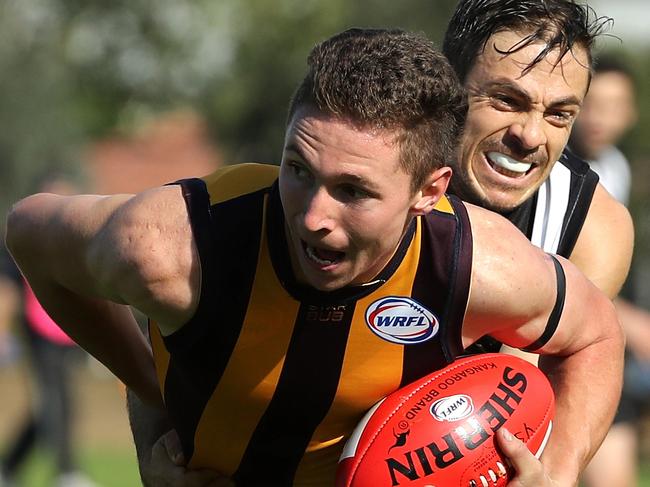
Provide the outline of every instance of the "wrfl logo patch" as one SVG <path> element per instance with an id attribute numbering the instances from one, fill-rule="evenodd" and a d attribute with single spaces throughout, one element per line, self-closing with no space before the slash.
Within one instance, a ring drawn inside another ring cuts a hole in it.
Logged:
<path id="1" fill-rule="evenodd" d="M 461 394 L 438 399 L 431 407 L 430 411 L 433 417 L 439 421 L 446 421 L 451 422 L 461 420 L 468 417 L 473 414 L 474 410 L 473 402 L 470 396 Z"/>
<path id="2" fill-rule="evenodd" d="M 391 296 L 382 298 L 374 302 L 367 308 L 365 316 L 367 324 L 371 331 L 381 338 L 392 343 L 405 345 L 421 343 L 426 341 L 436 335 L 439 329 L 439 323 L 434 314 L 414 300 L 408 297 Z"/>

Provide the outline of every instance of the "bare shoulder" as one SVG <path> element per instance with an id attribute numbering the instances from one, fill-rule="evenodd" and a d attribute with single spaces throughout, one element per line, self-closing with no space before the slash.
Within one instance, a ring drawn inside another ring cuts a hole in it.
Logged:
<path id="1" fill-rule="evenodd" d="M 604 292 L 611 297 L 616 296 L 628 273 L 633 251 L 634 231 L 632 220 L 627 208 L 613 197 L 599 184 L 596 190 L 584 224 L 572 253 L 570 259 L 586 276 Z"/>
<path id="2" fill-rule="evenodd" d="M 116 210 L 98 235 L 88 254 L 89 261 L 97 278 L 105 287 L 107 293 L 116 292 L 121 300 L 134 306 L 158 322 L 164 334 L 173 332 L 190 318 L 196 308 L 199 293 L 200 269 L 186 205 L 180 187 L 174 185 L 155 188 L 133 196 Z"/>
<path id="3" fill-rule="evenodd" d="M 106 226 L 107 230 L 119 234 L 122 238 L 135 239 L 128 242 L 139 244 L 138 239 L 144 239 L 144 242 L 151 243 L 155 240 L 163 244 L 172 242 L 177 239 L 186 239 L 189 222 L 186 206 L 180 186 L 173 185 L 154 188 L 135 195 L 123 204 L 114 212 Z"/>
<path id="4" fill-rule="evenodd" d="M 513 253 L 515 249 L 525 254 L 520 257 L 528 259 L 543 254 L 541 250 L 531 244 L 521 231 L 508 220 L 499 214 L 481 207 L 465 203 L 471 224 L 474 246 L 474 258 L 496 260 L 506 262 L 515 262 L 519 257 Z"/>
<path id="5" fill-rule="evenodd" d="M 471 290 L 466 319 L 463 329 L 464 340 L 471 342 L 484 334 L 494 331 L 488 322 L 505 324 L 512 323 L 513 317 L 530 317 L 540 315 L 552 302 L 555 285 L 554 268 L 550 258 L 538 248 L 532 245 L 521 232 L 504 217 L 488 210 L 472 205 L 467 205 L 472 228 L 473 242 L 473 258 Z M 514 344 L 518 346 L 524 346 L 519 342 Z"/>

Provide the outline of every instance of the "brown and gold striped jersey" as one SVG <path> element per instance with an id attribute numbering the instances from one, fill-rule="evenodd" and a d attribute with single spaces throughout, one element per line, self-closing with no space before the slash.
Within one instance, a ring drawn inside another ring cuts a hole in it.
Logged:
<path id="1" fill-rule="evenodd" d="M 455 197 L 444 197 L 430 214 L 413 220 L 393 258 L 372 283 L 324 293 L 296 282 L 292 271 L 284 231 L 284 220 L 277 184 L 277 166 L 246 164 L 226 167 L 206 178 L 180 181 L 188 209 L 201 264 L 201 297 L 195 316 L 177 332 L 163 338 L 153 322 L 150 327 L 155 359 L 165 402 L 191 467 L 209 467 L 232 477 L 239 485 L 289 486 L 331 486 L 342 446 L 359 419 L 378 399 L 420 376 L 447 364 L 462 351 L 461 326 L 468 299 L 472 257 L 472 238 L 465 208 Z"/>

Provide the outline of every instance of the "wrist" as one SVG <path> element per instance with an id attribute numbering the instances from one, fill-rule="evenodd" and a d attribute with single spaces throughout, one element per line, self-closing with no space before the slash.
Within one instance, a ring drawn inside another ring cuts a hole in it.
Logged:
<path id="1" fill-rule="evenodd" d="M 577 487 L 581 470 L 578 463 L 575 459 L 567 458 L 566 452 L 564 452 L 564 458 L 552 458 L 549 456 L 542 456 L 541 460 L 550 479 L 555 487 Z"/>

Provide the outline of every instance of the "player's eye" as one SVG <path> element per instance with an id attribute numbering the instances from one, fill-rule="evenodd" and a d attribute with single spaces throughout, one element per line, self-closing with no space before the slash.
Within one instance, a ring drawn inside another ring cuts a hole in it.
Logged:
<path id="1" fill-rule="evenodd" d="M 310 174 L 308 170 L 302 165 L 294 161 L 287 161 L 287 165 L 295 178 L 302 181 L 308 180 L 310 178 Z"/>
<path id="2" fill-rule="evenodd" d="M 552 111 L 547 113 L 547 118 L 554 124 L 561 127 L 568 126 L 574 121 L 575 115 L 573 112 L 560 110 L 558 111 Z"/>
<path id="3" fill-rule="evenodd" d="M 350 201 L 357 201 L 371 197 L 369 193 L 363 189 L 357 186 L 350 184 L 344 184 L 339 187 L 339 192 L 344 199 Z"/>
<path id="4" fill-rule="evenodd" d="M 491 95 L 492 103 L 497 109 L 504 110 L 517 110 L 520 104 L 519 104 L 518 100 L 511 96 L 504 93 L 499 93 Z"/>

